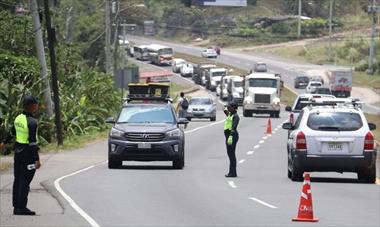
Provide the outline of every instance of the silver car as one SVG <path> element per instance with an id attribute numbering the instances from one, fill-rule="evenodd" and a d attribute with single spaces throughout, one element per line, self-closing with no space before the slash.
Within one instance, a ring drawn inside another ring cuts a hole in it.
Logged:
<path id="1" fill-rule="evenodd" d="M 189 102 L 189 106 L 187 112 L 187 118 L 190 122 L 192 118 L 207 118 L 211 120 L 211 121 L 215 121 L 216 119 L 216 104 L 212 98 L 208 97 L 194 97 L 196 98 L 191 98 Z"/>
<path id="2" fill-rule="evenodd" d="M 371 131 L 376 129 L 376 125 L 367 122 L 366 118 L 362 111 L 355 105 L 342 103 L 338 105 L 307 107 L 303 108 L 297 120 L 295 125 L 288 123 L 284 123 L 283 128 L 292 131 L 289 136 L 287 145 L 288 151 L 288 177 L 295 181 L 301 181 L 303 172 L 315 171 L 357 172 L 358 179 L 365 182 L 374 183 L 376 178 L 376 159 L 377 151 L 375 143 L 374 136 Z"/>

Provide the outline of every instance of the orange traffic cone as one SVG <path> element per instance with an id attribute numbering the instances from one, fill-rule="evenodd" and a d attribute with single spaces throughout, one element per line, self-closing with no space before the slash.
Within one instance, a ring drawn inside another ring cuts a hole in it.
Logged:
<path id="1" fill-rule="evenodd" d="M 269 118 L 268 121 L 267 125 L 266 134 L 272 134 L 272 127 L 271 118 Z"/>
<path id="2" fill-rule="evenodd" d="M 293 218 L 292 221 L 309 222 L 318 222 L 318 219 L 315 219 L 313 215 L 312 196 L 311 192 L 310 175 L 309 173 L 304 173 L 304 179 L 302 193 L 301 192 L 300 202 L 298 210 L 298 214 L 297 218 Z"/>

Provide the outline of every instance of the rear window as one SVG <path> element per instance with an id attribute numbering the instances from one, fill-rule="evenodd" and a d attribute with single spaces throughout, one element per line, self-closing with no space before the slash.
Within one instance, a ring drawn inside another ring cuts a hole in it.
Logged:
<path id="1" fill-rule="evenodd" d="M 363 126 L 363 123 L 360 115 L 355 113 L 339 112 L 325 112 L 321 113 L 314 113 L 310 114 L 308 119 L 307 126 L 313 130 L 322 131 L 355 131 L 359 129 Z"/>

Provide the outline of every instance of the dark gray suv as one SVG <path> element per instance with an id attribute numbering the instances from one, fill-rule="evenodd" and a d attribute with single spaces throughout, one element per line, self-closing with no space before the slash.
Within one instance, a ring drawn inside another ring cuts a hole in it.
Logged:
<path id="1" fill-rule="evenodd" d="M 170 103 L 159 101 L 146 102 L 146 100 L 142 102 L 129 102 L 124 105 L 117 119 L 115 120 L 111 118 L 107 119 L 107 123 L 114 123 L 109 135 L 108 146 L 108 167 L 112 169 L 121 166 L 123 160 L 130 161 L 172 161 L 174 169 L 180 169 L 184 168 L 185 142 L 184 130 L 179 125 L 188 123 L 187 119 L 177 119 L 173 107 Z"/>

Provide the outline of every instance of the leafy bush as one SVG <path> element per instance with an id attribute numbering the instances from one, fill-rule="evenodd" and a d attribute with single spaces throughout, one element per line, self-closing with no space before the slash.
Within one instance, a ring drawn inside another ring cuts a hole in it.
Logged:
<path id="1" fill-rule="evenodd" d="M 308 20 L 304 20 L 302 23 L 302 31 L 306 36 L 311 35 L 317 35 L 322 33 L 324 29 L 326 29 L 328 26 L 328 21 L 324 19 L 320 18 L 315 18 Z"/>

